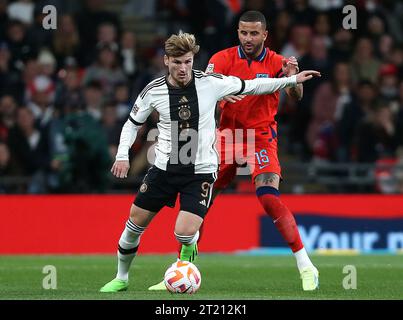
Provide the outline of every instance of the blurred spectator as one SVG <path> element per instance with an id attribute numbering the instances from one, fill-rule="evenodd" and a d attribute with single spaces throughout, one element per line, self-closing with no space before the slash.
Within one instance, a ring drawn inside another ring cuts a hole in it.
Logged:
<path id="1" fill-rule="evenodd" d="M 109 23 L 113 24 L 116 28 L 118 36 L 120 33 L 120 23 L 118 18 L 116 14 L 111 12 L 104 9 L 105 5 L 105 0 L 86 0 L 83 10 L 80 11 L 76 19 L 80 36 L 80 39 L 83 53 L 91 53 L 93 49 L 96 45 L 98 41 L 96 36 L 98 28 L 101 24 L 105 23 Z M 83 59 L 84 66 L 87 66 L 92 63 L 91 57 L 85 56 Z"/>
<path id="2" fill-rule="evenodd" d="M 344 4 L 345 1 L 343 0 L 309 0 L 309 5 L 319 11 L 329 11 L 333 9 L 337 9 L 341 10 L 341 8 Z"/>
<path id="3" fill-rule="evenodd" d="M 375 85 L 365 79 L 359 83 L 354 94 L 350 102 L 346 104 L 344 108 L 341 112 L 340 116 L 337 122 L 337 133 L 339 144 L 337 152 L 337 161 L 342 162 L 348 162 L 353 160 L 353 141 L 355 129 L 358 123 L 369 114 L 374 107 L 378 93 Z"/>
<path id="4" fill-rule="evenodd" d="M 402 32 L 403 26 L 403 4 L 401 1 L 387 0 L 382 0 L 382 6 L 380 10 L 385 20 L 387 28 L 389 32 L 398 43 L 403 43 L 403 36 Z"/>
<path id="5" fill-rule="evenodd" d="M 122 12 L 120 13 L 124 16 L 132 16 L 144 18 L 152 18 L 155 16 L 156 12 L 156 4 L 157 0 L 150 0 L 146 1 L 140 0 L 128 0 L 126 4 L 122 7 Z"/>
<path id="6" fill-rule="evenodd" d="M 313 30 L 316 37 L 322 37 L 325 42 L 327 48 L 329 48 L 332 44 L 332 40 L 330 35 L 331 33 L 331 28 L 329 19 L 328 15 L 322 13 L 317 15 L 314 26 L 314 30 Z"/>
<path id="7" fill-rule="evenodd" d="M 28 187 L 27 193 L 42 193 L 46 191 L 46 170 L 48 169 L 49 161 L 48 141 L 43 132 L 35 127 L 35 121 L 33 113 L 27 108 L 18 108 L 16 125 L 10 130 L 7 143 L 10 149 L 12 156 L 20 172 L 31 177 L 31 181 Z"/>
<path id="8" fill-rule="evenodd" d="M 5 38 L 6 34 L 5 32 L 9 23 L 9 17 L 7 12 L 8 0 L 0 0 L 0 40 L 2 40 Z"/>
<path id="9" fill-rule="evenodd" d="M 11 55 L 8 46 L 6 42 L 0 42 L 0 95 L 6 94 L 10 94 L 14 96 L 18 96 L 23 89 L 23 85 L 20 77 L 20 73 L 16 70 L 11 67 Z"/>
<path id="10" fill-rule="evenodd" d="M 286 57 L 294 56 L 298 59 L 302 57 L 310 51 L 311 42 L 312 34 L 312 28 L 308 25 L 296 25 L 292 27 L 290 34 L 290 40 L 285 45 L 282 50 L 281 54 Z"/>
<path id="11" fill-rule="evenodd" d="M 398 71 L 398 75 L 399 79 L 403 79 L 403 47 L 401 46 L 396 46 L 392 49 L 391 56 L 391 63 L 395 65 L 397 67 Z"/>
<path id="12" fill-rule="evenodd" d="M 108 186 L 109 180 L 109 171 L 111 164 L 106 136 L 99 122 L 85 111 L 76 111 L 66 116 L 63 122 L 64 139 L 68 152 L 68 162 L 65 167 L 68 168 L 68 174 L 64 174 L 66 178 L 63 182 L 63 189 L 65 192 L 84 193 L 105 192 Z"/>
<path id="13" fill-rule="evenodd" d="M 333 38 L 333 45 L 330 51 L 330 57 L 333 62 L 346 62 L 350 61 L 353 50 L 353 36 L 351 31 L 341 28 L 334 33 Z"/>
<path id="14" fill-rule="evenodd" d="M 132 106 L 130 102 L 130 99 L 128 87 L 126 83 L 120 83 L 115 87 L 114 100 L 115 102 L 116 100 L 116 110 L 117 118 L 121 121 L 126 121 L 129 115 Z"/>
<path id="15" fill-rule="evenodd" d="M 24 63 L 28 60 L 36 57 L 37 53 L 37 49 L 35 45 L 28 39 L 25 26 L 20 22 L 15 20 L 11 20 L 7 28 L 7 39 L 9 48 L 11 55 L 11 67 L 16 69 L 22 71 L 24 67 Z"/>
<path id="16" fill-rule="evenodd" d="M 397 157 L 385 158 L 376 161 L 375 177 L 376 179 L 376 190 L 381 193 L 386 194 L 403 194 L 403 149 L 401 146 L 396 153 Z"/>
<path id="17" fill-rule="evenodd" d="M 28 37 L 32 43 L 35 43 L 36 47 L 41 48 L 50 48 L 52 44 L 52 40 L 54 31 L 53 29 L 45 29 L 43 26 L 43 19 L 47 16 L 43 11 L 43 7 L 36 6 L 34 12 L 34 17 L 33 24 L 27 29 L 27 33 Z"/>
<path id="18" fill-rule="evenodd" d="M 120 121 L 119 122 L 116 105 L 109 103 L 104 106 L 102 116 L 102 127 L 105 133 L 106 133 L 107 141 L 109 152 L 111 159 L 114 159 L 116 155 L 118 146 L 119 145 L 120 135 L 122 128 L 124 122 Z"/>
<path id="19" fill-rule="evenodd" d="M 277 52 L 280 52 L 282 48 L 288 39 L 289 28 L 291 21 L 290 13 L 284 10 L 279 12 L 274 23 L 272 27 L 269 23 L 268 28 L 268 39 L 266 40 L 268 47 Z"/>
<path id="20" fill-rule="evenodd" d="M 102 89 L 105 95 L 110 96 L 113 92 L 114 86 L 118 83 L 126 81 L 126 77 L 121 68 L 119 64 L 119 60 L 117 54 L 117 46 L 111 45 L 106 45 L 99 48 L 98 52 L 98 56 L 96 62 L 87 69 L 83 81 L 84 85 L 85 85 L 93 81 L 97 81 L 101 83 Z"/>
<path id="21" fill-rule="evenodd" d="M 331 67 L 325 40 L 324 38 L 315 36 L 312 40 L 312 46 L 310 52 L 299 60 L 299 65 L 301 70 L 319 70 L 323 76 L 320 78 L 313 79 L 304 85 L 303 99 L 299 101 L 291 121 L 290 144 L 290 151 L 295 154 L 299 154 L 303 159 L 307 159 L 311 153 L 307 144 L 305 136 L 311 119 L 311 106 L 314 95 L 318 88 L 318 86 L 328 79 L 331 72 Z"/>
<path id="22" fill-rule="evenodd" d="M 71 68 L 63 69 L 59 74 L 60 78 L 56 90 L 56 95 L 55 106 L 60 112 L 62 116 L 69 113 L 74 109 L 83 109 L 85 104 L 84 99 L 83 90 L 81 86 L 81 81 L 78 69 L 73 67 Z"/>
<path id="23" fill-rule="evenodd" d="M 134 33 L 130 31 L 125 31 L 122 35 L 120 43 L 121 47 L 122 68 L 128 78 L 132 80 L 138 70 L 137 63 L 136 37 Z"/>
<path id="24" fill-rule="evenodd" d="M 372 40 L 374 47 L 378 42 L 379 44 L 380 37 L 385 34 L 386 30 L 385 29 L 385 24 L 383 20 L 380 16 L 375 15 L 371 15 L 367 21 L 367 25 L 366 27 L 368 35 L 368 37 Z"/>
<path id="25" fill-rule="evenodd" d="M 398 140 L 398 144 L 403 147 L 403 80 L 401 80 L 399 86 L 399 94 L 398 105 L 398 109 L 396 112 L 397 135 Z"/>
<path id="26" fill-rule="evenodd" d="M 16 117 L 17 105 L 15 100 L 12 96 L 8 95 L 6 95 L 0 98 L 0 142 L 3 141 L 7 141 L 8 135 L 11 128 L 15 125 Z"/>
<path id="27" fill-rule="evenodd" d="M 335 124 L 340 118 L 346 105 L 351 102 L 351 84 L 349 68 L 346 63 L 339 62 L 335 65 L 331 82 L 325 82 L 319 86 L 313 98 L 312 111 L 312 118 L 307 131 L 307 137 L 308 145 L 312 151 L 314 158 L 325 160 L 335 160 L 338 144 Z"/>
<path id="28" fill-rule="evenodd" d="M 83 59 L 80 53 L 80 36 L 77 29 L 75 22 L 72 16 L 66 14 L 58 17 L 58 26 L 53 35 L 52 49 L 54 51 L 57 63 L 59 69 L 65 66 L 67 58 L 74 58 L 75 62 L 79 62 Z"/>
<path id="29" fill-rule="evenodd" d="M 14 163 L 11 159 L 11 157 L 9 149 L 6 143 L 0 141 L 0 194 L 9 193 L 10 193 L 14 192 L 17 188 L 10 185 L 4 183 L 2 178 L 16 176 L 18 173 Z"/>
<path id="30" fill-rule="evenodd" d="M 96 81 L 93 81 L 88 83 L 85 87 L 84 92 L 84 107 L 87 113 L 92 116 L 95 120 L 100 121 L 102 114 L 102 106 L 104 99 L 102 91 L 102 87 L 100 83 Z"/>
<path id="31" fill-rule="evenodd" d="M 316 12 L 315 8 L 311 7 L 308 0 L 293 0 L 291 1 L 290 2 L 290 6 L 289 10 L 290 10 L 293 16 L 294 23 L 297 24 L 302 24 L 311 26 L 314 25 L 315 20 L 317 12 Z"/>
<path id="32" fill-rule="evenodd" d="M 374 162 L 380 159 L 385 158 L 394 157 L 397 146 L 396 127 L 393 119 L 393 115 L 390 109 L 386 104 L 382 103 L 375 108 L 358 126 L 355 142 L 355 146 L 357 154 L 357 161 L 362 162 Z"/>
<path id="33" fill-rule="evenodd" d="M 376 84 L 380 65 L 380 61 L 374 57 L 374 50 L 373 45 L 370 39 L 366 38 L 360 38 L 357 43 L 353 57 L 351 62 L 352 78 L 354 84 L 362 80 L 368 80 Z"/>
<path id="34" fill-rule="evenodd" d="M 37 60 L 40 74 L 52 79 L 55 77 L 56 67 L 56 60 L 53 54 L 47 49 L 42 49 L 39 53 Z"/>
<path id="35" fill-rule="evenodd" d="M 397 99 L 398 95 L 398 71 L 395 65 L 391 64 L 386 64 L 381 66 L 379 70 L 379 92 L 383 100 L 390 102 Z"/>
<path id="36" fill-rule="evenodd" d="M 385 34 L 380 36 L 379 40 L 379 44 L 377 48 L 378 53 L 377 51 L 378 58 L 385 62 L 389 62 L 390 64 L 392 57 L 392 50 L 394 46 L 394 42 L 393 38 L 389 35 Z"/>
<path id="37" fill-rule="evenodd" d="M 55 90 L 55 86 L 52 80 L 48 77 L 41 75 L 36 77 L 28 86 L 28 107 L 32 112 L 37 123 L 40 128 L 46 128 L 54 115 L 55 110 L 53 105 L 54 99 Z"/>
<path id="38" fill-rule="evenodd" d="M 18 0 L 10 3 L 7 9 L 9 17 L 13 19 L 17 20 L 27 25 L 31 25 L 33 23 L 34 13 L 34 7 L 35 7 L 34 3 L 30 0 Z"/>

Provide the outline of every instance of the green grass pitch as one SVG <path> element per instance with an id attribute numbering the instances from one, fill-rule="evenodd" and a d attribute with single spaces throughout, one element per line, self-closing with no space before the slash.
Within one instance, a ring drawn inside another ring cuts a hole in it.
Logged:
<path id="1" fill-rule="evenodd" d="M 131 270 L 129 290 L 125 292 L 112 294 L 98 293 L 99 288 L 114 277 L 116 268 L 116 257 L 87 255 L 69 256 L 0 256 L 0 299 L 29 299 L 87 299 L 172 300 L 225 299 L 229 300 L 242 299 L 363 299 L 403 299 L 403 257 L 398 255 L 312 256 L 313 261 L 320 271 L 320 290 L 313 292 L 303 292 L 293 256 L 264 256 L 201 254 L 196 262 L 202 274 L 202 284 L 200 289 L 195 295 L 176 295 L 165 292 L 151 292 L 146 289 L 160 280 L 167 267 L 177 258 L 173 255 L 148 255 L 138 256 Z M 47 265 L 56 266 L 57 276 L 57 289 L 43 289 L 42 284 L 45 275 L 42 268 Z M 354 265 L 357 271 L 357 289 L 343 289 L 343 280 L 348 274 L 342 272 L 345 265 Z"/>

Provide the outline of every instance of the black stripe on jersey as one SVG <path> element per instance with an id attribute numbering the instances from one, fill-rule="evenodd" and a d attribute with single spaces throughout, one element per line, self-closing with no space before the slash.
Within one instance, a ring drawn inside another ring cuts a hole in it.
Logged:
<path id="1" fill-rule="evenodd" d="M 143 99 L 149 90 L 153 89 L 152 88 L 160 86 L 164 84 L 165 82 L 165 76 L 158 78 L 150 83 L 140 92 L 139 96 Z"/>
<path id="2" fill-rule="evenodd" d="M 192 133 L 199 131 L 199 105 L 195 82 L 195 73 L 193 77 L 190 83 L 184 87 L 174 87 L 167 82 L 169 97 L 169 102 L 171 126 L 171 150 L 166 170 L 170 172 L 181 174 L 195 174 L 195 163 L 198 146 L 198 136 L 195 137 Z M 187 129 L 191 129 L 189 134 Z"/>
<path id="3" fill-rule="evenodd" d="M 140 123 L 136 121 L 129 115 L 129 119 L 134 125 L 138 126 L 142 126 L 143 124 L 144 123 Z"/>
<path id="4" fill-rule="evenodd" d="M 215 73 L 210 73 L 206 74 L 200 71 L 196 70 L 194 70 L 195 76 L 197 78 L 199 78 L 211 76 L 221 79 L 223 79 L 223 76 L 221 74 Z"/>
<path id="5" fill-rule="evenodd" d="M 241 82 L 241 87 L 240 91 L 233 95 L 238 95 L 242 94 L 243 90 L 244 92 L 245 86 L 245 82 L 244 80 L 239 78 L 239 79 Z"/>
<path id="6" fill-rule="evenodd" d="M 207 76 L 211 76 L 221 79 L 223 79 L 223 76 L 221 74 L 215 73 L 211 73 L 206 75 Z"/>

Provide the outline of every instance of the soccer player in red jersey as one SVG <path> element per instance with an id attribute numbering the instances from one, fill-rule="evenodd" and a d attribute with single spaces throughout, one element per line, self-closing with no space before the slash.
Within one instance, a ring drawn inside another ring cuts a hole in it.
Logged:
<path id="1" fill-rule="evenodd" d="M 241 130 L 246 134 L 248 129 L 254 129 L 254 155 L 245 157 L 252 174 L 252 180 L 256 189 L 256 194 L 265 212 L 272 218 L 275 225 L 295 256 L 298 269 L 301 275 L 303 290 L 310 291 L 319 288 L 319 273 L 309 258 L 301 240 L 297 225 L 293 215 L 280 199 L 279 186 L 281 178 L 281 169 L 277 153 L 277 123 L 274 118 L 277 113 L 279 100 L 279 91 L 271 94 L 258 96 L 227 96 L 220 104 L 221 112 L 219 132 L 221 133 L 220 142 L 220 166 L 217 180 L 214 184 L 214 190 L 213 199 L 221 190 L 225 189 L 234 178 L 239 164 L 233 159 L 227 159 L 228 154 L 233 154 L 234 145 L 229 143 L 224 134 L 230 132 L 235 136 L 237 131 Z M 236 76 L 244 80 L 266 77 L 274 78 L 293 75 L 299 72 L 297 60 L 293 56 L 287 59 L 263 45 L 268 35 L 265 16 L 257 11 L 248 11 L 240 17 L 238 28 L 239 45 L 220 51 L 212 56 L 206 69 L 207 73 L 217 73 L 229 76 Z M 197 245 L 191 247 L 182 246 L 180 254 L 181 260 L 193 261 L 197 252 Z M 302 99 L 304 87 L 300 84 L 295 87 L 285 89 L 288 95 L 298 100 Z M 247 143 L 243 142 L 241 148 L 244 156 L 247 148 Z M 148 289 L 153 290 L 164 289 L 158 284 Z"/>

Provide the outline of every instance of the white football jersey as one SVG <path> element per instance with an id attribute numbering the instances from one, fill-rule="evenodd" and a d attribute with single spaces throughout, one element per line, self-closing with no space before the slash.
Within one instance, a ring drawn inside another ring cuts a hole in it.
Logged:
<path id="1" fill-rule="evenodd" d="M 145 123 L 152 111 L 156 110 L 159 114 L 158 128 L 159 132 L 155 153 L 155 164 L 159 169 L 172 172 L 200 174 L 217 172 L 219 163 L 218 154 L 215 148 L 216 134 L 215 109 L 217 101 L 228 95 L 245 94 L 259 94 L 270 93 L 290 85 L 296 85 L 295 77 L 276 79 L 257 79 L 245 81 L 236 77 L 212 73 L 208 74 L 194 69 L 192 80 L 184 87 L 174 87 L 168 81 L 166 76 L 158 78 L 148 84 L 139 95 L 129 115 L 129 121 L 137 127 Z M 130 130 L 125 131 L 125 126 L 122 131 L 121 141 L 116 159 L 121 160 L 128 159 L 128 150 L 134 141 L 136 133 L 132 134 Z M 125 134 L 132 136 L 126 139 Z"/>

